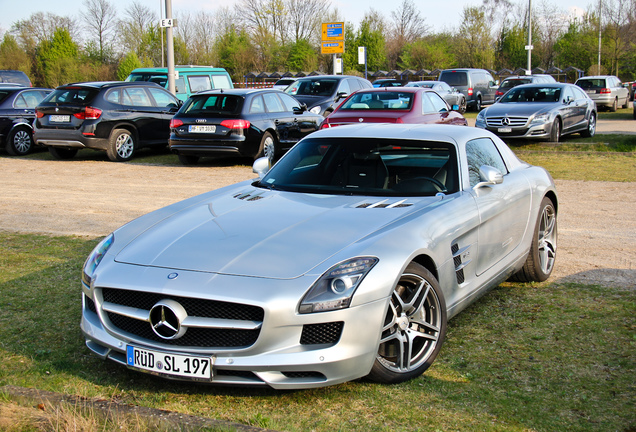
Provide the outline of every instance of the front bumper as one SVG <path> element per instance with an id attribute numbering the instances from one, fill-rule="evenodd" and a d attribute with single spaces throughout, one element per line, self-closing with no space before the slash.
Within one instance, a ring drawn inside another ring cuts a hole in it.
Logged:
<path id="1" fill-rule="evenodd" d="M 388 300 L 384 299 L 336 311 L 308 314 L 298 314 L 299 286 L 309 287 L 316 278 L 307 276 L 292 280 L 272 280 L 184 271 L 178 271 L 180 277 L 169 281 L 166 277 L 170 270 L 148 267 L 138 281 L 146 281 L 138 286 L 133 279 L 123 284 L 113 280 L 107 282 L 108 289 L 129 290 L 133 284 L 135 293 L 149 293 L 168 298 L 192 298 L 246 304 L 245 298 L 256 299 L 249 305 L 261 307 L 264 313 L 258 337 L 251 345 L 230 347 L 182 346 L 154 341 L 123 330 L 114 325 L 104 307 L 102 288 L 83 286 L 83 308 L 81 326 L 88 348 L 99 357 L 126 365 L 126 346 L 130 345 L 168 353 L 215 357 L 213 380 L 209 384 L 268 386 L 279 389 L 292 389 L 321 387 L 340 383 L 366 376 L 374 363 Z M 317 328 L 331 323 L 343 323 L 338 338 L 326 343 L 314 335 L 307 344 L 306 328 Z M 167 379 L 190 380 L 179 377 L 161 375 Z M 123 265 L 123 274 L 127 274 L 127 265 Z"/>
<path id="2" fill-rule="evenodd" d="M 476 122 L 475 126 L 489 131 L 502 138 L 544 139 L 550 137 L 552 126 L 552 122 L 525 125 L 521 127 L 494 127 L 488 126 L 483 122 Z"/>

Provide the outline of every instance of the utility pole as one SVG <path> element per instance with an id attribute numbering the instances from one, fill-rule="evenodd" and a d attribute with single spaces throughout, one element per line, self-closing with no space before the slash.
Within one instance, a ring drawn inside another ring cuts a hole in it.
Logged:
<path id="1" fill-rule="evenodd" d="M 176 95 L 175 76 L 174 51 L 173 31 L 172 24 L 172 11 L 171 0 L 165 0 L 166 16 L 166 20 L 170 22 L 170 26 L 166 27 L 167 49 L 168 82 L 168 90 L 174 95 Z"/>
<path id="2" fill-rule="evenodd" d="M 528 3 L 528 45 L 525 47 L 527 51 L 527 70 L 526 75 L 531 75 L 531 52 L 533 47 L 532 44 L 532 30 L 531 7 L 531 0 L 529 0 Z"/>
<path id="3" fill-rule="evenodd" d="M 599 14 L 598 21 L 598 58 L 597 75 L 601 75 L 601 31 L 602 27 L 601 26 L 602 4 L 601 0 L 599 0 L 598 13 Z"/>

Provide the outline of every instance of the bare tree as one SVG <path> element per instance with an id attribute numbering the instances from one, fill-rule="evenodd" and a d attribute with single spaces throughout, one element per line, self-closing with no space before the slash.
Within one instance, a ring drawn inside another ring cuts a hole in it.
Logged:
<path id="1" fill-rule="evenodd" d="M 135 52 L 140 59 L 144 57 L 143 43 L 144 35 L 152 28 L 157 21 L 157 16 L 151 9 L 134 0 L 125 10 L 125 18 L 119 22 L 121 43 L 125 47 L 125 51 Z"/>
<path id="2" fill-rule="evenodd" d="M 604 37 L 609 40 L 610 69 L 612 74 L 618 75 L 619 66 L 626 54 L 630 45 L 630 12 L 633 12 L 633 5 L 634 1 L 628 0 L 601 0 L 601 7 L 602 9 L 601 18 L 604 23 L 603 28 Z"/>
<path id="3" fill-rule="evenodd" d="M 290 20 L 285 7 L 284 0 L 241 0 L 239 7 L 246 25 L 252 34 L 257 40 L 264 41 L 273 38 L 280 43 L 285 43 L 287 39 L 287 27 Z"/>
<path id="4" fill-rule="evenodd" d="M 117 15 L 115 7 L 107 0 L 84 0 L 83 4 L 86 10 L 81 12 L 81 15 L 84 20 L 85 27 L 94 40 L 97 40 L 100 58 L 104 61 L 106 57 L 105 52 L 107 51 L 112 39 L 112 33 L 117 23 Z"/>
<path id="5" fill-rule="evenodd" d="M 80 35 L 78 23 L 69 17 L 64 17 L 48 12 L 46 13 L 38 12 L 33 14 L 27 19 L 19 21 L 13 24 L 10 33 L 15 36 L 22 47 L 28 51 L 32 51 L 42 41 L 51 39 L 58 28 L 66 29 L 69 33 L 73 40 L 78 40 Z"/>
<path id="6" fill-rule="evenodd" d="M 420 13 L 413 0 L 403 0 L 399 7 L 395 10 L 391 12 L 392 22 L 392 35 L 387 46 L 387 60 L 390 68 L 395 68 L 400 57 L 406 45 L 411 43 L 425 36 L 429 29 L 425 22 L 425 18 Z"/>
<path id="7" fill-rule="evenodd" d="M 541 65 L 546 68 L 554 66 L 556 57 L 554 46 L 560 36 L 566 31 L 568 23 L 567 14 L 560 8 L 556 4 L 552 3 L 547 0 L 543 0 L 534 15 L 534 19 L 539 28 Z"/>
<path id="8" fill-rule="evenodd" d="M 290 37 L 295 43 L 302 39 L 309 41 L 316 32 L 320 30 L 322 19 L 329 9 L 330 5 L 329 0 L 287 0 L 286 3 L 290 24 Z"/>

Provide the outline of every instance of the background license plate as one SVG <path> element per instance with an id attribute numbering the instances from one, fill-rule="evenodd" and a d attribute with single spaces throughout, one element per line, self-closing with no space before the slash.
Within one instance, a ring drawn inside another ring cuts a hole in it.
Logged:
<path id="1" fill-rule="evenodd" d="M 202 357 L 159 352 L 128 345 L 127 348 L 127 364 L 132 367 L 160 374 L 170 375 L 184 377 L 210 380 L 212 377 L 212 362 L 210 357 Z"/>
<path id="2" fill-rule="evenodd" d="M 508 133 L 512 132 L 512 129 L 510 128 L 498 128 L 498 132 L 501 133 Z"/>
<path id="3" fill-rule="evenodd" d="M 51 123 L 52 122 L 70 122 L 70 115 L 50 115 L 49 119 Z"/>
<path id="4" fill-rule="evenodd" d="M 216 129 L 216 125 L 190 125 L 189 128 L 189 132 L 194 133 L 215 133 Z"/>

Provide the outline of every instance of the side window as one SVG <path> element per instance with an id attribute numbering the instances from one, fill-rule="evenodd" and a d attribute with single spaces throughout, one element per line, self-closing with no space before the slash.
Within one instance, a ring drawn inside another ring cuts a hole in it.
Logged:
<path id="1" fill-rule="evenodd" d="M 350 88 L 350 92 L 352 93 L 362 88 L 357 79 L 349 79 L 347 80 Z"/>
<path id="2" fill-rule="evenodd" d="M 571 88 L 567 87 L 565 87 L 563 92 L 563 96 L 562 100 L 565 101 L 571 100 L 572 100 L 576 99 Z"/>
<path id="3" fill-rule="evenodd" d="M 265 111 L 264 104 L 262 96 L 258 95 L 259 96 L 254 97 L 251 102 L 249 112 L 253 114 L 257 114 L 264 113 Z"/>
<path id="4" fill-rule="evenodd" d="M 175 82 L 175 89 L 176 93 L 187 93 L 185 84 L 185 80 L 183 77 L 179 77 Z"/>
<path id="5" fill-rule="evenodd" d="M 586 99 L 587 97 L 586 95 L 579 87 L 575 86 L 576 87 L 572 87 L 572 89 L 575 94 L 576 99 Z"/>
<path id="6" fill-rule="evenodd" d="M 119 89 L 110 89 L 112 90 L 108 90 L 105 96 L 105 100 L 111 103 L 116 104 L 121 104 L 121 93 Z"/>
<path id="7" fill-rule="evenodd" d="M 504 162 L 494 143 L 489 138 L 480 138 L 467 142 L 466 147 L 470 184 L 471 188 L 480 182 L 479 170 L 481 166 L 486 165 L 491 166 L 500 170 L 503 175 L 507 174 L 508 172 Z"/>
<path id="8" fill-rule="evenodd" d="M 351 89 L 348 82 L 349 80 L 346 79 L 341 81 L 337 91 L 338 93 L 342 93 L 351 94 Z"/>
<path id="9" fill-rule="evenodd" d="M 173 106 L 171 107 L 177 106 L 175 101 L 170 94 L 162 90 L 153 88 L 149 88 L 150 93 L 158 107 L 168 107 Z"/>
<path id="10" fill-rule="evenodd" d="M 449 112 L 448 107 L 445 101 L 437 94 L 433 92 L 429 92 L 424 96 L 427 96 L 430 100 L 434 108 L 434 112 Z"/>
<path id="11" fill-rule="evenodd" d="M 187 76 L 188 82 L 190 87 L 191 93 L 195 93 L 201 91 L 208 90 L 212 89 L 210 78 L 209 76 Z"/>
<path id="12" fill-rule="evenodd" d="M 124 104 L 141 107 L 146 107 L 153 106 L 151 101 L 144 89 L 137 87 L 138 88 L 132 87 L 134 88 L 128 88 L 124 90 L 125 95 L 122 96 Z"/>
<path id="13" fill-rule="evenodd" d="M 279 112 L 284 112 L 285 108 L 280 100 L 275 93 L 267 93 L 263 95 L 267 111 L 272 113 Z"/>
<path id="14" fill-rule="evenodd" d="M 296 110 L 300 110 L 300 103 L 295 99 L 283 93 L 278 95 L 279 98 L 281 98 L 286 108 L 286 110 L 292 112 Z"/>
<path id="15" fill-rule="evenodd" d="M 422 103 L 422 113 L 425 114 L 435 113 L 436 111 L 435 107 L 427 96 L 427 93 L 423 92 L 421 97 Z"/>
<path id="16" fill-rule="evenodd" d="M 228 76 L 224 75 L 214 75 L 212 76 L 213 88 L 216 89 L 228 89 L 232 88 Z"/>
<path id="17" fill-rule="evenodd" d="M 27 104 L 22 94 L 21 94 L 15 99 L 13 104 L 14 108 L 27 108 Z"/>
<path id="18" fill-rule="evenodd" d="M 39 91 L 26 91 L 22 93 L 27 108 L 35 108 L 43 99 L 45 95 L 45 94 Z"/>

